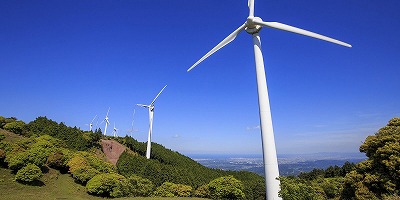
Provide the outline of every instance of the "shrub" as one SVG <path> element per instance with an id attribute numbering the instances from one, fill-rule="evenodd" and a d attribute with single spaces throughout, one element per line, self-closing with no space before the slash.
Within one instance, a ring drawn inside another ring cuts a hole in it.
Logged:
<path id="1" fill-rule="evenodd" d="M 208 188 L 208 185 L 203 185 L 199 187 L 194 191 L 194 195 L 195 197 L 204 198 L 210 198 L 210 192 Z"/>
<path id="2" fill-rule="evenodd" d="M 121 175 L 113 173 L 102 173 L 104 174 L 99 174 L 95 176 L 90 180 L 87 183 L 86 187 L 89 193 L 102 196 L 117 197 L 127 196 L 129 193 L 129 184 L 125 177 Z"/>
<path id="3" fill-rule="evenodd" d="M 230 176 L 219 177 L 219 178 L 213 180 L 208 184 L 208 188 L 210 192 L 211 197 L 214 199 L 244 199 L 245 195 L 242 190 L 243 190 L 243 186 L 241 182 L 230 175 Z"/>
<path id="4" fill-rule="evenodd" d="M 24 167 L 28 164 L 28 154 L 25 152 L 21 152 L 8 156 L 7 157 L 6 162 L 8 162 L 8 166 L 11 170 L 16 171 L 17 171 Z"/>
<path id="5" fill-rule="evenodd" d="M 24 129 L 25 123 L 22 121 L 15 121 L 8 123 L 3 126 L 3 130 L 4 129 L 11 132 L 18 134 L 22 134 L 22 133 Z"/>
<path id="6" fill-rule="evenodd" d="M 150 180 L 141 177 L 136 175 L 133 175 L 129 177 L 128 180 L 130 184 L 130 191 L 133 197 L 134 196 L 149 196 L 150 194 L 153 190 L 155 186 L 154 185 Z"/>
<path id="7" fill-rule="evenodd" d="M 4 139 L 5 139 L 5 135 L 4 134 L 0 134 L 0 141 Z"/>
<path id="8" fill-rule="evenodd" d="M 34 164 L 28 164 L 28 165 L 24 167 L 18 171 L 15 177 L 16 180 L 22 182 L 27 183 L 39 180 L 41 178 L 42 174 L 42 172 L 39 167 Z"/>

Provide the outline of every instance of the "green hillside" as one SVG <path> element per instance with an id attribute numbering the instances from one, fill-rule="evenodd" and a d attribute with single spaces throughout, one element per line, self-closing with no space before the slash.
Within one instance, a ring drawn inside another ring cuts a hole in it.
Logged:
<path id="1" fill-rule="evenodd" d="M 23 190 L 26 199 L 31 194 L 40 193 L 44 195 L 48 192 L 52 193 L 54 197 L 61 198 L 72 195 L 78 199 L 83 199 L 105 197 L 152 196 L 153 199 L 157 197 L 190 197 L 242 199 L 265 199 L 263 178 L 256 174 L 248 172 L 225 171 L 207 168 L 180 153 L 167 149 L 161 145 L 153 143 L 151 159 L 145 159 L 146 144 L 129 137 L 120 138 L 108 137 L 103 137 L 100 129 L 93 132 L 83 131 L 75 127 L 69 127 L 62 123 L 58 123 L 44 117 L 39 117 L 33 121 L 26 124 L 14 118 L 8 118 L 0 117 L 0 161 L 3 166 L 1 184 L 2 190 L 6 188 L 11 199 L 19 194 L 16 190 Z M 115 166 L 108 162 L 105 155 L 101 150 L 100 139 L 112 139 L 126 146 L 128 150 L 123 153 Z"/>

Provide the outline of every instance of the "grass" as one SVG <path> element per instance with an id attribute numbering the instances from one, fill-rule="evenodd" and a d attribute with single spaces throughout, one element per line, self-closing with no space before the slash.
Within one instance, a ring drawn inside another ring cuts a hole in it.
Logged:
<path id="1" fill-rule="evenodd" d="M 73 178 L 68 174 L 61 174 L 59 171 L 51 169 L 40 179 L 44 184 L 40 186 L 27 185 L 21 184 L 15 181 L 14 180 L 15 175 L 11 173 L 11 170 L 0 167 L 0 190 L 1 192 L 0 199 L 13 200 L 83 200 L 97 200 L 108 199 L 89 195 L 86 191 L 86 188 L 83 186 L 74 182 Z M 205 200 L 200 198 L 175 198 L 153 197 L 135 197 L 130 198 L 126 197 L 127 198 L 115 198 L 112 200 Z"/>

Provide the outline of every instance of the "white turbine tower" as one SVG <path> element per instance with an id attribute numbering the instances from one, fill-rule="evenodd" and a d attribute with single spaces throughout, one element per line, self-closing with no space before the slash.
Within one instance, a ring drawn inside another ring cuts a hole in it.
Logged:
<path id="1" fill-rule="evenodd" d="M 188 69 L 188 72 L 205 59 L 235 39 L 238 34 L 243 30 L 252 35 L 255 58 L 258 94 L 259 110 L 263 152 L 263 156 L 265 173 L 266 195 L 266 199 L 281 199 L 278 195 L 280 188 L 280 181 L 276 179 L 279 175 L 278 165 L 273 131 L 269 100 L 267 88 L 263 58 L 261 50 L 261 45 L 259 33 L 262 27 L 274 28 L 307 36 L 312 37 L 334 43 L 348 47 L 352 45 L 325 36 L 301 29 L 277 22 L 265 22 L 260 18 L 254 16 L 254 0 L 248 0 L 249 14 L 247 21 L 229 35 L 221 42 Z"/>
<path id="2" fill-rule="evenodd" d="M 108 118 L 109 120 L 108 115 L 110 110 L 110 106 L 108 110 L 105 118 L 100 124 L 104 122 L 105 122 L 105 124 L 104 137 L 106 135 L 108 124 L 110 124 Z"/>
<path id="3" fill-rule="evenodd" d="M 114 137 L 117 137 L 118 135 L 118 130 L 115 125 L 115 121 L 114 124 L 113 133 Z"/>
<path id="4" fill-rule="evenodd" d="M 145 107 L 143 108 L 148 108 L 149 112 L 149 130 L 148 137 L 147 148 L 146 155 L 147 159 L 150 159 L 151 144 L 151 140 L 152 130 L 153 120 L 154 104 L 156 100 L 162 92 L 167 86 L 166 84 L 157 95 L 151 103 L 150 105 L 138 104 L 136 105 L 138 106 Z"/>
<path id="5" fill-rule="evenodd" d="M 97 116 L 97 114 L 93 119 L 89 125 L 90 129 L 89 131 L 92 131 L 94 119 L 95 120 Z"/>

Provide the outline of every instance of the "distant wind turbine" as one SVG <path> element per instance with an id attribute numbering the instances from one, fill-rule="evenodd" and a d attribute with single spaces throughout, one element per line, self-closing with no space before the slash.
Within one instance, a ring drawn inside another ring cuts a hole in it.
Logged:
<path id="1" fill-rule="evenodd" d="M 153 120 L 154 104 L 156 100 L 162 92 L 167 86 L 166 84 L 157 95 L 151 103 L 150 105 L 138 104 L 136 105 L 138 106 L 145 107 L 143 108 L 148 108 L 149 112 L 149 130 L 148 137 L 147 148 L 146 155 L 147 159 L 150 159 L 151 144 L 151 140 L 152 130 Z"/>
<path id="2" fill-rule="evenodd" d="M 138 130 L 134 130 L 134 122 L 135 110 L 134 108 L 133 116 L 132 120 L 131 129 L 128 129 L 127 132 L 130 133 L 130 136 L 133 137 L 132 133 Z"/>
<path id="3" fill-rule="evenodd" d="M 265 173 L 266 195 L 267 199 L 281 199 L 278 195 L 280 188 L 280 181 L 276 179 L 279 175 L 278 165 L 272 123 L 268 93 L 267 89 L 265 72 L 259 33 L 262 27 L 273 28 L 312 37 L 334 43 L 348 47 L 352 45 L 328 37 L 305 30 L 277 22 L 265 22 L 260 18 L 254 16 L 254 0 L 248 0 L 249 15 L 246 21 L 238 28 L 212 49 L 188 69 L 187 71 L 191 70 L 201 62 L 214 53 L 229 43 L 233 41 L 240 32 L 244 30 L 248 33 L 252 35 L 255 59 L 258 94 L 259 110 L 263 152 L 264 167 Z"/>
<path id="4" fill-rule="evenodd" d="M 109 120 L 108 115 L 110 110 L 110 106 L 108 110 L 105 118 L 100 124 L 104 122 L 105 122 L 105 124 L 104 137 L 106 135 L 108 124 L 110 124 L 108 118 Z"/>
<path id="5" fill-rule="evenodd" d="M 113 133 L 114 137 L 117 137 L 118 135 L 118 130 L 115 125 L 115 121 L 114 124 Z"/>
<path id="6" fill-rule="evenodd" d="M 92 131 L 94 119 L 95 120 L 97 116 L 97 114 L 93 119 L 89 125 L 88 123 L 89 127 L 89 131 Z"/>

